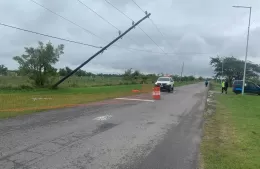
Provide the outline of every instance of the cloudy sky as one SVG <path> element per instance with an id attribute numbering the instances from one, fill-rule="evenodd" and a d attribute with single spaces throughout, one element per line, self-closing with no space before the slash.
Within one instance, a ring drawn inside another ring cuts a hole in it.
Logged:
<path id="1" fill-rule="evenodd" d="M 185 62 L 184 75 L 197 75 L 208 76 L 212 75 L 212 70 L 209 64 L 209 58 L 217 55 L 224 56 L 233 56 L 243 59 L 245 54 L 245 49 L 249 9 L 244 9 L 232 8 L 232 5 L 239 5 L 252 6 L 252 18 L 249 47 L 249 59 L 260 64 L 260 50 L 259 46 L 260 38 L 260 0 L 254 0 L 139 0 L 135 0 L 138 5 L 143 9 L 151 13 L 150 17 L 164 35 L 161 35 L 148 18 L 139 25 L 155 42 L 157 46 L 137 27 L 101 55 L 97 57 L 88 65 L 81 69 L 88 70 L 86 71 L 109 73 L 122 72 L 126 69 L 131 68 L 140 70 L 143 72 L 180 74 L 182 63 Z M 43 33 L 99 46 L 104 46 L 109 41 L 113 40 L 118 34 L 117 28 L 122 32 L 131 26 L 131 21 L 106 2 L 105 0 L 80 0 L 85 4 L 115 26 L 115 28 L 100 18 L 94 13 L 76 0 L 34 0 L 37 2 L 79 25 L 81 28 L 57 16 L 29 0 L 0 0 L 0 22 L 6 24 Z M 13 56 L 19 55 L 23 54 L 25 46 L 37 46 L 37 41 L 41 41 L 46 42 L 51 41 L 54 45 L 65 44 L 65 54 L 61 56 L 60 60 L 55 67 L 59 68 L 67 66 L 74 68 L 80 64 L 96 52 L 98 49 L 90 47 L 66 42 L 28 33 L 5 27 L 0 25 L 0 64 L 4 64 L 11 69 L 17 68 L 17 63 L 12 60 Z M 136 22 L 143 17 L 144 13 L 130 0 L 106 0 L 108 1 Z M 152 51 L 148 52 L 136 51 L 128 48 L 132 48 Z M 163 49 L 167 54 L 162 54 Z M 90 34 L 92 33 L 99 37 Z"/>

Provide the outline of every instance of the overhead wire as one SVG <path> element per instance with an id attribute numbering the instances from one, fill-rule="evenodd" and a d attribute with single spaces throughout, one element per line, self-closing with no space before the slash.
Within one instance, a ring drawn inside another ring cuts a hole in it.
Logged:
<path id="1" fill-rule="evenodd" d="M 41 4 L 33 0 L 28 0 L 30 1 L 41 7 L 55 15 L 67 21 L 76 26 L 80 28 L 86 32 L 104 41 L 106 41 L 101 37 L 99 36 L 87 29 L 68 19 L 57 13 L 48 8 Z"/>
<path id="2" fill-rule="evenodd" d="M 83 2 L 81 0 L 77 0 L 79 3 L 94 13 L 104 21 L 116 29 L 116 30 L 121 31 L 121 30 L 114 25 L 102 16 L 99 14 L 94 10 L 87 5 Z M 128 37 L 126 37 L 134 43 L 136 43 L 132 38 Z"/>
<path id="3" fill-rule="evenodd" d="M 168 54 L 153 40 L 139 25 L 138 28 L 152 41 L 164 54 Z M 127 15 L 116 7 L 110 2 L 107 0 L 105 0 L 106 2 L 118 11 L 122 14 L 127 18 L 133 22 L 135 21 Z"/>
<path id="4" fill-rule="evenodd" d="M 167 41 L 168 45 L 171 47 L 170 43 L 165 39 L 165 37 L 163 33 L 162 33 L 158 27 L 151 18 L 148 18 L 152 24 L 162 36 L 165 40 L 166 41 Z M 131 0 L 142 12 L 147 13 L 134 1 L 136 0 Z"/>
<path id="5" fill-rule="evenodd" d="M 98 16 L 104 21 L 108 23 L 110 25 L 119 31 L 121 30 L 119 29 L 114 25 L 103 17 L 95 11 L 88 6 L 80 0 L 77 0 L 78 2 L 90 10 Z"/>
<path id="6" fill-rule="evenodd" d="M 145 13 L 145 11 L 133 0 L 132 1 L 139 9 Z"/>
<path id="7" fill-rule="evenodd" d="M 89 30 L 85 28 L 70 20 L 55 12 L 50 9 L 39 3 L 34 0 L 29 0 L 32 2 L 46 10 L 59 17 L 78 27 L 82 29 L 86 32 L 106 42 L 108 42 L 108 41 L 95 34 Z M 128 50 L 131 48 L 122 47 L 114 44 L 113 46 L 119 47 L 120 48 L 124 48 Z M 132 48 L 130 49 L 132 50 L 141 51 L 141 50 L 136 49 Z"/>
<path id="8" fill-rule="evenodd" d="M 34 0 L 28 0 L 30 1 L 41 7 L 55 15 L 63 19 L 80 28 L 90 34 L 106 42 L 108 41 L 99 36 L 87 29 L 70 20 L 55 12 L 50 9 L 39 3 Z M 161 49 L 164 53 L 156 52 L 148 50 L 133 48 L 125 47 L 121 47 L 117 45 L 112 45 L 121 48 L 123 48 L 138 51 L 150 53 L 159 54 L 168 54 L 178 55 L 178 53 L 167 53 L 163 50 Z M 134 22 L 134 20 L 130 18 L 130 17 L 120 10 L 107 0 L 105 0 L 105 1 L 119 12 L 125 16 L 127 18 L 133 22 Z M 149 38 L 150 39 L 149 35 L 143 31 Z M 47 36 L 51 37 L 55 37 L 53 36 L 47 35 Z M 141 31 L 142 29 L 138 26 Z M 43 36 L 46 34 L 42 34 Z M 82 42 L 77 43 L 79 44 Z M 39 34 L 36 32 L 35 32 L 35 33 Z M 30 31 L 33 32 L 35 31 Z M 40 32 L 39 35 L 41 34 Z M 58 38 L 57 36 L 56 39 Z M 62 39 L 64 38 L 59 38 Z M 158 45 L 157 46 L 160 48 Z M 76 42 L 75 40 L 74 42 Z M 99 46 L 98 48 L 100 48 Z"/>
<path id="9" fill-rule="evenodd" d="M 85 43 L 72 40 L 67 39 L 54 36 L 41 33 L 33 31 L 30 30 L 17 27 L 2 23 L 0 23 L 0 25 L 11 28 L 26 32 L 35 34 L 43 36 L 48 37 L 55 39 L 56 39 L 69 42 L 72 43 L 83 45 L 95 48 L 102 48 L 102 47 L 89 44 Z"/>

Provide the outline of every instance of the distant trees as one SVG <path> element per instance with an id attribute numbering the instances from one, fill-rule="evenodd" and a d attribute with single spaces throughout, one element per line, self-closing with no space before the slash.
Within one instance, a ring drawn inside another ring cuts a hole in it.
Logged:
<path id="1" fill-rule="evenodd" d="M 78 69 L 77 73 L 76 71 L 74 75 L 77 76 L 81 77 L 86 76 L 94 76 L 94 74 L 90 72 L 86 72 L 86 71 L 80 69 L 79 71 Z M 65 76 L 73 71 L 71 70 L 73 69 L 68 68 L 70 67 L 67 67 L 59 69 L 58 73 L 60 77 L 61 76 Z"/>
<path id="2" fill-rule="evenodd" d="M 62 55 L 63 54 L 64 46 L 63 44 L 59 45 L 55 48 L 50 42 L 46 44 L 42 42 L 38 42 L 38 46 L 37 48 L 31 47 L 25 47 L 25 54 L 24 54 L 20 56 L 15 56 L 13 59 L 18 62 L 19 66 L 19 70 L 20 74 L 28 76 L 29 78 L 33 80 L 36 86 L 43 86 L 47 83 L 48 77 L 55 75 L 57 70 L 52 66 L 57 62 L 58 62 L 60 55 Z"/>
<path id="3" fill-rule="evenodd" d="M 65 76 L 71 72 L 73 71 L 68 67 L 63 68 L 59 69 L 59 75 L 61 76 Z"/>
<path id="4" fill-rule="evenodd" d="M 2 65 L 0 65 L 0 75 L 5 76 L 6 76 L 8 72 L 8 68 L 6 66 Z"/>
<path id="5" fill-rule="evenodd" d="M 222 76 L 222 62 L 223 64 L 223 76 L 229 80 L 230 83 L 230 85 L 233 78 L 242 80 L 241 79 L 243 78 L 244 65 L 244 61 L 238 59 L 232 56 L 233 57 L 212 57 L 210 61 L 210 65 L 213 67 L 216 79 Z M 259 77 L 260 69 L 260 65 L 252 63 L 253 62 L 248 61 L 247 64 L 246 74 L 247 79 L 254 79 Z"/>
<path id="6" fill-rule="evenodd" d="M 123 75 L 121 76 L 123 76 L 123 80 L 128 81 L 134 82 L 147 83 L 148 78 L 149 78 L 148 76 L 141 73 L 139 73 L 141 72 L 137 70 L 133 71 L 131 67 L 130 69 L 127 69 Z"/>

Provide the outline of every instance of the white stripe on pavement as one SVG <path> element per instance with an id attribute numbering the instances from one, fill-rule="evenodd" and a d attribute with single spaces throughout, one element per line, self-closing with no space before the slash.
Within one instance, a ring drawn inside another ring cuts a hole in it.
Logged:
<path id="1" fill-rule="evenodd" d="M 118 100 L 123 100 L 136 101 L 150 102 L 154 102 L 154 100 L 138 99 L 124 98 L 114 98 Z"/>

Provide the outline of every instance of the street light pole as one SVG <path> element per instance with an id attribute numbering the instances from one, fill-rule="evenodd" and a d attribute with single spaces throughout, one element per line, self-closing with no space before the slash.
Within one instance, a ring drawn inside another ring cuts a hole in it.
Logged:
<path id="1" fill-rule="evenodd" d="M 248 52 L 249 36 L 250 31 L 251 17 L 251 13 L 252 7 L 242 6 L 232 6 L 235 8 L 246 8 L 250 10 L 249 13 L 249 17 L 248 28 L 247 37 L 246 50 L 245 59 L 244 68 L 243 79 L 242 94 L 243 96 L 244 94 L 244 90 L 245 84 L 246 74 L 247 58 Z"/>

